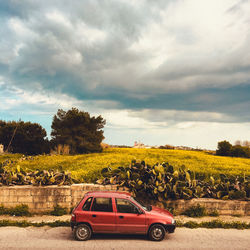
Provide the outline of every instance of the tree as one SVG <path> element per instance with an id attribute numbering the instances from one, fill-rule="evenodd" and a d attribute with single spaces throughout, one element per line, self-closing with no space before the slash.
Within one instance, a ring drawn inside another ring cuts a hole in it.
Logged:
<path id="1" fill-rule="evenodd" d="M 226 156 L 230 156 L 231 154 L 232 146 L 228 141 L 224 140 L 225 141 L 218 142 L 218 150 L 217 148 L 216 153 L 217 155 Z"/>
<path id="2" fill-rule="evenodd" d="M 106 122 L 101 116 L 95 117 L 91 117 L 88 112 L 80 111 L 75 108 L 70 109 L 72 110 L 65 111 L 60 108 L 55 116 L 54 116 L 51 128 L 52 128 L 51 136 L 52 138 L 51 142 L 55 146 L 61 144 L 70 146 L 70 152 L 74 154 L 78 153 L 82 153 L 101 152 L 102 150 L 101 143 L 104 138 L 103 134 L 103 130 L 101 130 L 104 126 Z"/>
<path id="3" fill-rule="evenodd" d="M 249 158 L 250 156 L 249 148 L 244 146 L 236 145 L 234 147 L 233 145 L 231 152 L 231 156 L 238 157 L 240 157 Z"/>
<path id="4" fill-rule="evenodd" d="M 49 153 L 49 142 L 47 138 L 46 139 L 47 134 L 45 129 L 39 124 L 35 123 L 19 121 L 20 122 L 13 121 L 7 122 L 0 120 L 0 143 L 4 145 L 4 148 L 13 153 L 19 153 L 31 155 L 45 153 Z"/>

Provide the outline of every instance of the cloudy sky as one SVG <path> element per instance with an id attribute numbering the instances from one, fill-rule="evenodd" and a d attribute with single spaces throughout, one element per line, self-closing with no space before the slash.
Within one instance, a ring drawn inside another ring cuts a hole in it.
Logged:
<path id="1" fill-rule="evenodd" d="M 123 144 L 132 145 L 136 139 L 150 145 L 170 144 L 215 149 L 218 141 L 226 139 L 230 141 L 250 139 L 250 0 L 244 0 L 108 0 L 21 0 L 0 0 L 0 120 L 21 120 L 39 122 L 50 133 L 51 120 L 59 107 L 65 110 L 75 107 L 95 115 L 101 114 L 107 121 L 105 132 L 105 142 L 113 144 Z"/>

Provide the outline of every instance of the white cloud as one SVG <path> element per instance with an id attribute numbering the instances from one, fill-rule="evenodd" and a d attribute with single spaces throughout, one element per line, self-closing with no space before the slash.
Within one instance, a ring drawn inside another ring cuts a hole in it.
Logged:
<path id="1" fill-rule="evenodd" d="M 138 131 L 150 140 L 152 134 L 162 142 L 170 138 L 174 144 L 174 139 L 181 145 L 197 135 L 194 143 L 201 145 L 201 138 L 205 138 L 210 142 L 223 136 L 228 138 L 229 126 L 233 127 L 231 138 L 244 136 L 247 130 L 246 124 L 234 123 L 243 117 L 242 121 L 249 121 L 249 99 L 247 93 L 239 92 L 239 98 L 230 94 L 223 99 L 220 94 L 213 94 L 217 90 L 250 85 L 250 2 L 234 0 L 208 1 L 193 0 L 171 1 L 91 1 L 45 1 L 35 2 L 9 2 L 10 8 L 14 10 L 4 17 L 0 31 L 0 72 L 4 76 L 0 81 L 1 91 L 0 95 L 2 107 L 0 111 L 39 114 L 37 113 L 54 114 L 58 108 L 68 109 L 75 106 L 95 114 L 102 114 L 107 120 L 108 129 L 127 131 L 135 136 L 131 131 Z M 213 93 L 206 93 L 206 88 L 213 88 Z M 204 131 L 216 134 L 210 138 Z M 190 96 L 181 99 L 186 92 Z M 163 99 L 166 94 L 171 94 L 169 98 Z M 237 132 L 237 125 L 242 131 Z M 200 88 L 205 92 L 199 93 Z M 226 100 L 229 105 L 225 105 Z"/>
<path id="2" fill-rule="evenodd" d="M 141 117 L 150 121 L 169 121 L 173 122 L 174 121 L 176 123 L 182 121 L 193 121 L 198 122 L 196 121 L 223 122 L 229 122 L 233 120 L 233 117 L 230 116 L 222 113 L 215 112 L 199 111 L 177 110 L 155 109 L 141 109 L 143 110 L 135 111 L 131 111 L 130 115 L 134 117 Z"/>
<path id="3" fill-rule="evenodd" d="M 11 17 L 8 23 L 10 28 L 14 33 L 13 46 L 16 57 L 9 65 L 12 71 L 40 76 L 40 72 L 52 76 L 62 71 L 79 79 L 81 82 L 72 83 L 74 87 L 84 90 L 82 86 L 92 89 L 98 86 L 111 88 L 115 86 L 132 94 L 135 90 L 139 93 L 143 89 L 142 95 L 175 92 L 181 92 L 191 88 L 213 87 L 217 88 L 233 86 L 244 83 L 249 83 L 250 79 L 249 70 L 244 70 L 250 67 L 250 50 L 248 45 L 250 41 L 249 23 L 250 19 L 250 2 L 245 2 L 238 6 L 238 11 L 230 10 L 239 2 L 235 0 L 218 1 L 214 0 L 206 2 L 195 0 L 184 0 L 182 1 L 169 1 L 163 4 L 146 1 L 134 1 L 128 2 L 122 1 L 106 3 L 102 2 L 86 2 L 84 6 L 80 4 L 49 4 L 46 8 L 42 4 L 40 12 L 30 12 L 28 18 Z"/>
<path id="4" fill-rule="evenodd" d="M 71 28 L 72 26 L 70 22 L 64 15 L 64 13 L 60 13 L 59 11 L 55 10 L 50 12 L 49 12 L 45 14 L 46 18 L 53 22 L 55 22 L 59 24 L 59 25 L 63 25 L 67 27 L 67 28 Z"/>

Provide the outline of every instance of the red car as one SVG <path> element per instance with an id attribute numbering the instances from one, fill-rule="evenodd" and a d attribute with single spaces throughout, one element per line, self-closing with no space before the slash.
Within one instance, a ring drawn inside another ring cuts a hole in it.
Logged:
<path id="1" fill-rule="evenodd" d="M 147 234 L 150 240 L 159 241 L 164 239 L 166 232 L 171 233 L 175 232 L 175 221 L 172 214 L 166 210 L 153 206 L 144 206 L 134 199 L 129 193 L 119 192 L 88 192 L 72 212 L 71 223 L 71 227 L 74 233 L 75 238 L 82 241 L 90 239 L 93 233 L 109 233 L 132 234 Z"/>

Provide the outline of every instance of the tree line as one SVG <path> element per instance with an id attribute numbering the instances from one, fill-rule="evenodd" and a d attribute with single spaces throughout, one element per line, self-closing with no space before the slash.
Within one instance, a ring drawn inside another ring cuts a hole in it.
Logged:
<path id="1" fill-rule="evenodd" d="M 92 116 L 87 112 L 81 111 L 76 108 L 72 108 L 71 110 L 66 111 L 59 109 L 53 118 L 51 128 L 51 139 L 49 140 L 45 129 L 40 125 L 41 124 L 21 121 L 6 121 L 0 120 L 0 144 L 3 144 L 6 151 L 13 153 L 20 153 L 28 155 L 32 155 L 48 153 L 60 145 L 67 145 L 69 148 L 69 153 L 74 154 L 90 153 L 102 151 L 101 143 L 104 138 L 103 129 L 106 122 L 101 116 Z"/>
<path id="2" fill-rule="evenodd" d="M 250 158 L 250 143 L 247 141 L 244 142 L 236 141 L 235 145 L 233 145 L 229 142 L 225 140 L 224 141 L 218 142 L 218 147 L 216 151 L 216 155 L 224 156 L 241 157 L 246 158 Z"/>

